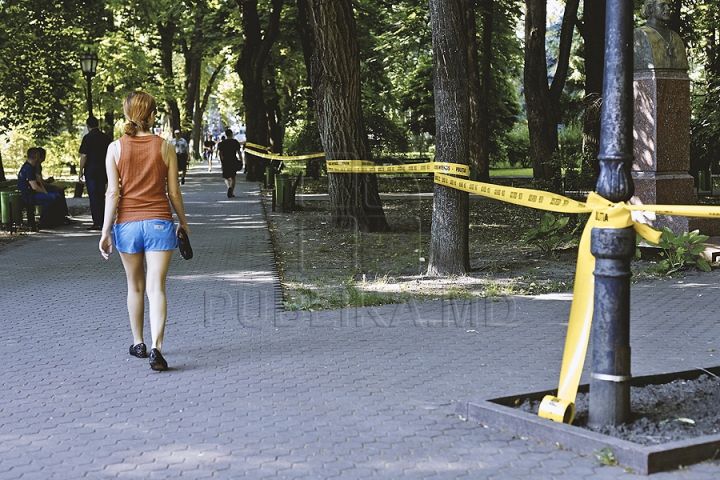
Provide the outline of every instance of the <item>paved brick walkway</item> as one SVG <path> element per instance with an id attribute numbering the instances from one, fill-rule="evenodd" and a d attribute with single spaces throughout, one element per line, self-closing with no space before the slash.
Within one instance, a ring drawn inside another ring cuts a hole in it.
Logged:
<path id="1" fill-rule="evenodd" d="M 498 301 L 436 302 L 328 312 L 282 312 L 266 223 L 257 186 L 239 181 L 235 199 L 228 199 L 218 172 L 209 174 L 199 167 L 191 170 L 183 189 L 196 258 L 186 262 L 175 254 L 168 281 L 169 318 L 163 352 L 172 369 L 164 373 L 151 372 L 146 362 L 127 355 L 131 339 L 125 307 L 125 279 L 117 253 L 106 263 L 97 251 L 98 234 L 86 232 L 90 217 L 79 217 L 84 223 L 40 234 L 0 249 L 0 305 L 3 366 L 0 370 L 0 479 L 157 478 L 398 478 L 589 479 L 638 478 L 618 467 L 599 466 L 593 458 L 459 420 L 454 414 L 454 400 L 471 401 L 556 387 L 569 304 L 569 295 L 509 298 Z M 633 374 L 640 375 L 717 365 L 719 329 L 714 306 L 720 286 L 720 272 L 708 275 L 633 287 Z M 719 479 L 720 464 L 714 461 L 652 478 Z"/>

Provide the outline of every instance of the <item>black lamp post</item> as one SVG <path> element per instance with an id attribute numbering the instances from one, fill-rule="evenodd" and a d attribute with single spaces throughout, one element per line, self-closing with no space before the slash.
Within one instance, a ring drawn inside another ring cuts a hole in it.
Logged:
<path id="1" fill-rule="evenodd" d="M 632 227 L 622 228 L 596 228 L 592 229 L 591 250 L 596 259 L 595 270 L 594 310 L 592 326 L 592 366 L 588 423 L 595 426 L 618 425 L 628 422 L 630 415 L 630 282 L 631 276 L 630 263 L 635 247 L 635 234 Z M 630 171 L 633 154 L 633 0 L 608 0 L 606 12 L 605 62 L 599 162 L 601 170 L 596 188 L 597 193 L 613 202 L 628 201 L 633 194 L 634 187 Z"/>
<path id="2" fill-rule="evenodd" d="M 80 59 L 81 67 L 82 71 L 86 78 L 87 82 L 87 104 L 89 116 L 93 116 L 92 109 L 92 99 L 91 80 L 94 75 L 95 77 L 98 62 L 98 58 L 97 54 L 90 52 L 85 52 Z"/>

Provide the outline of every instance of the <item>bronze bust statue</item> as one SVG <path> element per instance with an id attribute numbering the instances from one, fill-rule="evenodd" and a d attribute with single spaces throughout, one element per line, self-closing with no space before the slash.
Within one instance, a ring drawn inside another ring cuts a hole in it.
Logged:
<path id="1" fill-rule="evenodd" d="M 670 0 L 645 0 L 640 16 L 647 20 L 646 25 L 635 29 L 634 34 L 634 70 L 688 70 L 688 63 L 684 45 L 679 35 L 667 27 L 667 23 L 671 19 L 672 11 Z"/>

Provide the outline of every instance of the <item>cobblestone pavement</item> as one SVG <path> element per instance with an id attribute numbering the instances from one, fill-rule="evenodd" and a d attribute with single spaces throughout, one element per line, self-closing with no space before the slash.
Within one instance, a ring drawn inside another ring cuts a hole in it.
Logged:
<path id="1" fill-rule="evenodd" d="M 153 373 L 146 361 L 127 356 L 131 338 L 126 314 L 124 273 L 116 252 L 106 263 L 97 250 L 98 233 L 88 233 L 89 216 L 79 217 L 82 223 L 36 235 L 0 249 L 2 366 L 0 370 L 0 479 L 213 478 L 398 478 L 587 479 L 638 478 L 620 467 L 600 466 L 595 458 L 460 420 L 454 413 L 453 403 L 548 389 L 556 386 L 570 301 L 568 295 L 505 298 L 498 301 L 433 302 L 327 312 L 283 312 L 266 222 L 257 185 L 239 181 L 235 198 L 229 199 L 219 174 L 195 166 L 183 187 L 195 257 L 188 262 L 174 254 L 167 285 L 169 316 L 163 351 L 171 370 Z M 714 309 L 720 278 L 715 274 L 633 287 L 632 303 L 633 374 L 641 375 L 716 365 L 720 329 Z M 673 472 L 657 474 L 652 478 L 719 479 L 720 463 L 708 462 Z"/>

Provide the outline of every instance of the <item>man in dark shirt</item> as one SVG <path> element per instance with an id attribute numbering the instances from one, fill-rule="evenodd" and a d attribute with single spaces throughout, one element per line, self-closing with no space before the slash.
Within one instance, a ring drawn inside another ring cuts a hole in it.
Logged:
<path id="1" fill-rule="evenodd" d="M 46 191 L 42 184 L 38 183 L 37 178 L 36 166 L 40 159 L 40 149 L 33 147 L 28 150 L 27 155 L 27 159 L 18 173 L 17 188 L 22 193 L 22 200 L 23 204 L 38 205 L 42 205 L 42 210 L 40 220 L 39 228 L 50 228 L 60 224 L 54 211 L 54 206 L 56 202 L 57 196 Z"/>
<path id="2" fill-rule="evenodd" d="M 222 175 L 228 188 L 227 195 L 228 198 L 234 197 L 233 193 L 236 182 L 236 173 L 241 165 L 238 155 L 241 147 L 238 141 L 233 138 L 233 133 L 231 129 L 224 131 L 227 138 L 218 144 L 218 150 L 222 167 Z"/>
<path id="3" fill-rule="evenodd" d="M 88 133 L 83 137 L 79 152 L 81 156 L 79 174 L 79 180 L 83 182 L 83 176 L 87 188 L 93 224 L 87 230 L 102 230 L 105 205 L 105 190 L 108 181 L 105 166 L 105 160 L 108 147 L 113 140 L 98 128 L 99 123 L 97 118 L 90 116 L 86 122 Z"/>
<path id="4" fill-rule="evenodd" d="M 212 171 L 212 159 L 214 152 L 213 152 L 215 148 L 216 144 L 212 139 L 212 135 L 208 135 L 203 145 L 204 151 L 204 157 L 207 161 L 208 165 L 208 172 Z"/>

